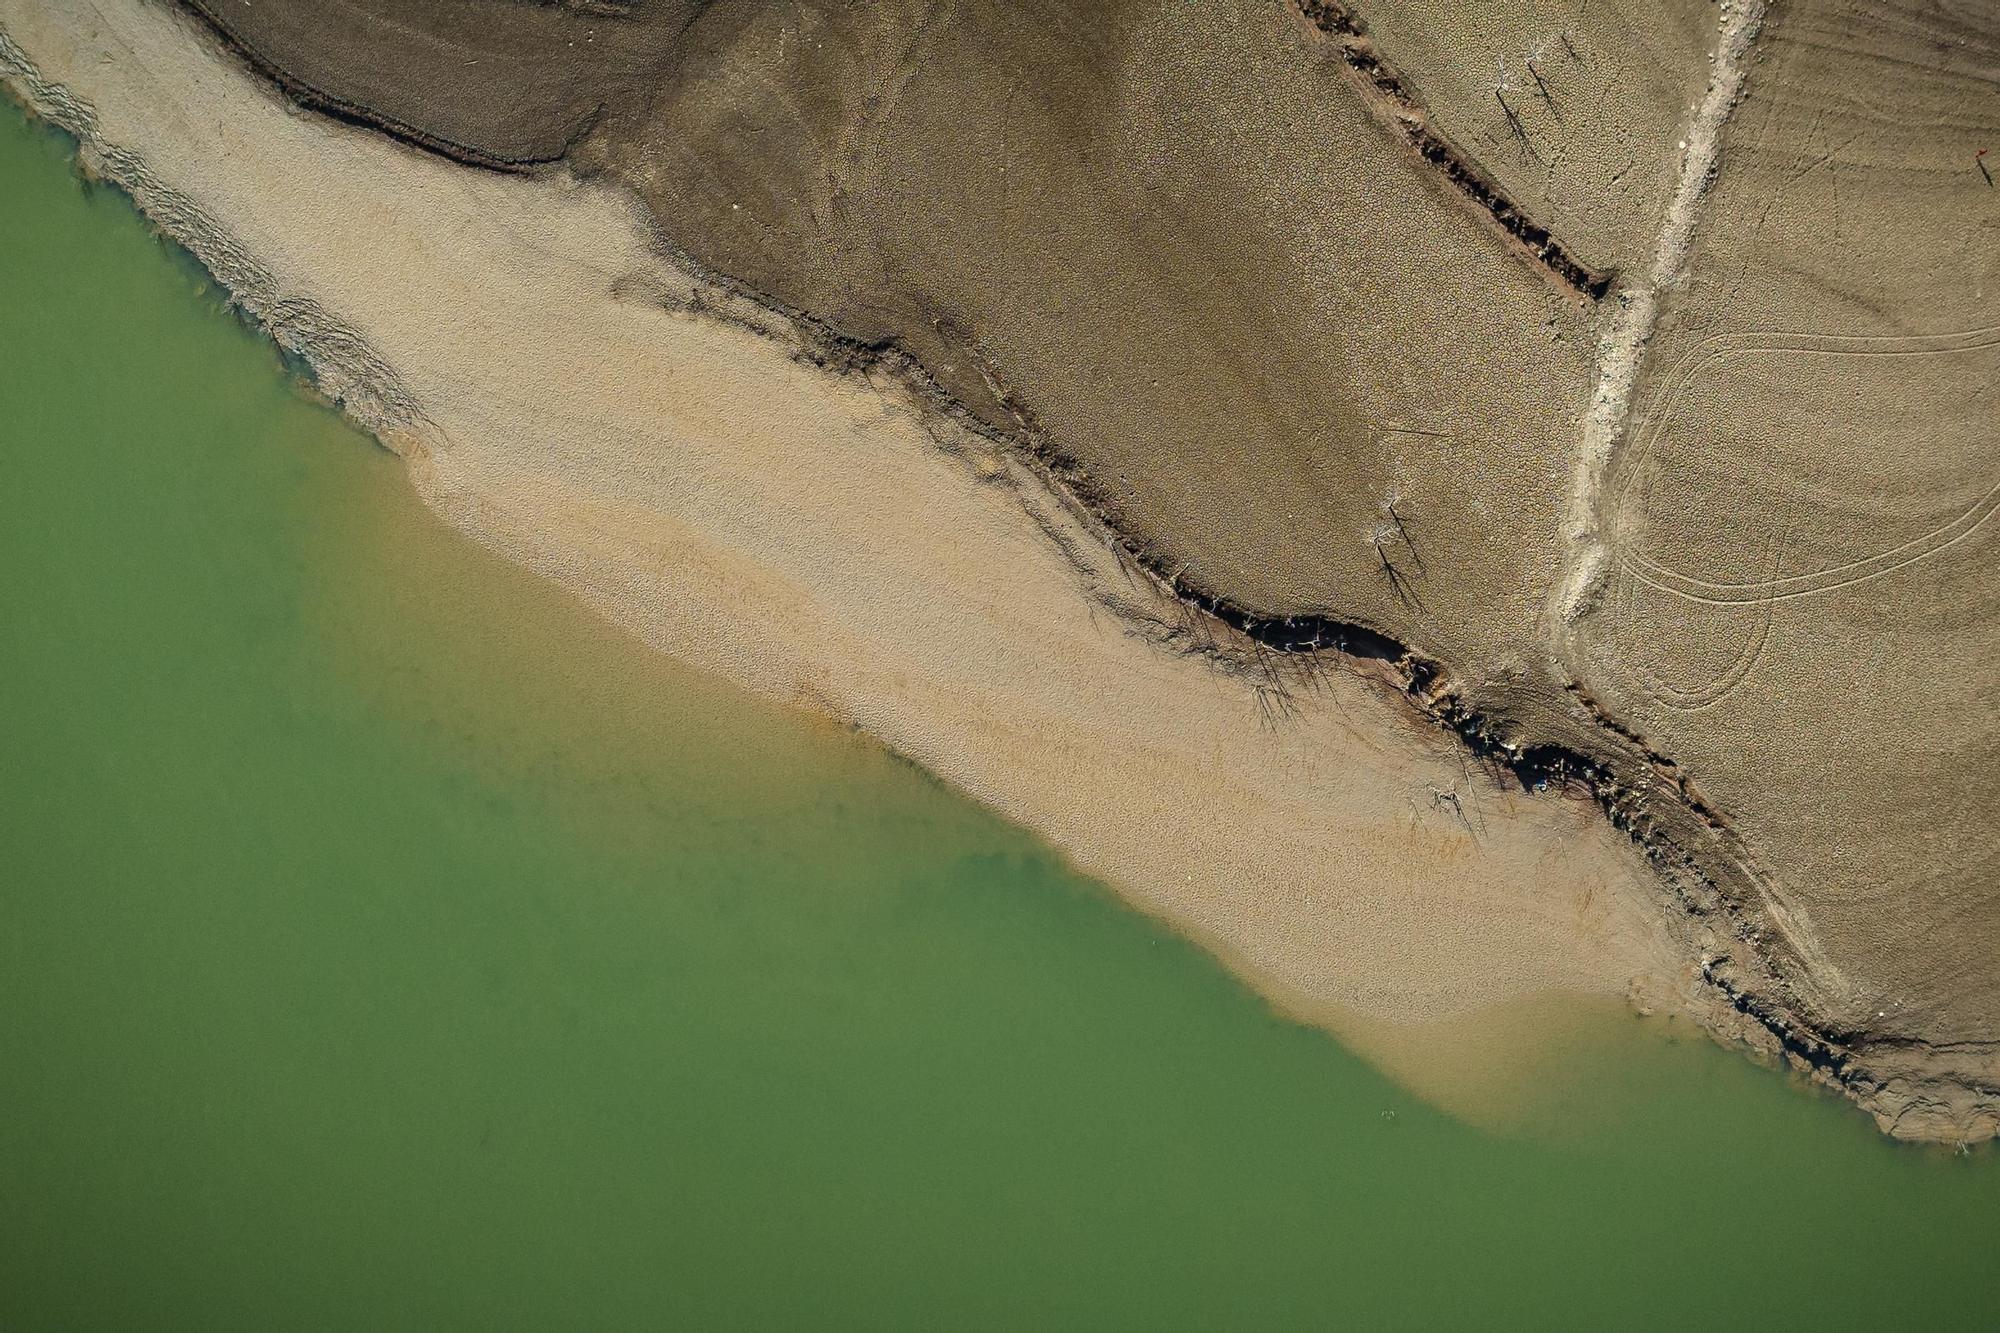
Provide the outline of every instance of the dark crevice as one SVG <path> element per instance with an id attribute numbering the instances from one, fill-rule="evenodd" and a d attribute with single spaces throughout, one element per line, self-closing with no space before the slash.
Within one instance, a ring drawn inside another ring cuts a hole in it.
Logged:
<path id="1" fill-rule="evenodd" d="M 1184 578 L 1178 591 L 1181 600 L 1209 614 L 1264 647 L 1285 654 L 1334 651 L 1356 659 L 1401 661 L 1412 657 L 1408 648 L 1394 639 L 1368 627 L 1322 615 L 1262 616 L 1248 612 L 1225 598 L 1189 586 Z"/>
<path id="2" fill-rule="evenodd" d="M 1704 959 L 1701 966 L 1701 975 L 1730 1005 L 1734 1011 L 1750 1018 L 1771 1035 L 1783 1052 L 1816 1073 L 1824 1074 L 1836 1083 L 1845 1084 L 1853 1072 L 1853 1060 L 1847 1052 L 1792 1022 L 1763 1001 L 1719 972 L 1716 962 Z"/>
<path id="3" fill-rule="evenodd" d="M 1327 0 L 1292 0 L 1299 13 L 1336 43 L 1344 64 L 1364 82 L 1367 93 L 1424 160 L 1437 168 L 1455 190 L 1479 209 L 1566 287 L 1595 301 L 1608 293 L 1616 273 L 1584 265 L 1561 244 L 1549 229 L 1538 223 L 1462 150 L 1432 125 L 1426 111 L 1406 81 L 1383 59 L 1366 34 L 1365 24 L 1350 8 Z"/>

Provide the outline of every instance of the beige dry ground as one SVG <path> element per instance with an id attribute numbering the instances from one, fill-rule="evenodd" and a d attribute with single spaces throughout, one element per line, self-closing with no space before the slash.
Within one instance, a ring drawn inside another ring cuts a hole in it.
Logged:
<path id="1" fill-rule="evenodd" d="M 969 0 L 862 5 L 713 0 L 662 46 L 648 5 L 624 35 L 655 93 L 579 91 L 592 130 L 558 166 L 507 179 L 278 109 L 272 93 L 142 0 L 95 0 L 58 16 L 4 0 L 31 52 L 73 50 L 66 70 L 143 163 L 208 211 L 188 219 L 140 178 L 141 202 L 183 236 L 226 227 L 271 275 L 262 285 L 210 259 L 399 441 L 446 512 L 669 650 L 858 724 L 1044 833 L 1302 1010 L 1419 1017 L 1551 990 L 1607 994 L 1637 974 L 1719 1030 L 1814 1070 L 1905 1136 L 1958 1140 L 2000 1133 L 2000 900 L 1996 900 L 1994 505 L 1996 202 L 1975 153 L 1999 142 L 1994 30 L 1983 2 L 1816 0 L 1558 4 Z M 384 87 L 476 135 L 512 132 L 501 88 L 473 81 L 437 107 L 407 97 L 443 47 L 313 37 L 326 10 L 274 0 L 305 19 L 268 28 L 258 59 Z M 1280 664 L 1193 607 L 1205 595 L 1267 621 L 1303 616 L 1401 661 L 1300 653 Z M 1592 799 L 1652 858 L 1651 877 L 1590 804 L 1510 789 L 1420 718 L 1429 717 L 1501 767 Z M 1619 280 L 1597 303 L 1524 244 L 1506 212 Z M 73 45 L 91 22 L 143 54 L 102 68 Z M 479 0 L 430 0 L 406 11 L 446 30 Z M 406 22 L 379 0 L 343 0 L 357 25 Z"/>
<path id="2" fill-rule="evenodd" d="M 33 0 L 0 0 L 14 87 L 83 140 L 86 158 L 192 249 L 408 462 L 425 497 L 464 530 L 560 582 L 645 640 L 768 694 L 844 718 L 1042 833 L 1135 902 L 1206 943 L 1288 1008 L 1378 1040 L 1392 1022 L 1464 1017 L 1537 997 L 1681 996 L 1686 944 L 1636 846 L 1585 801 L 1497 784 L 1413 708 L 1389 669 L 1310 678 L 1270 665 L 1132 572 L 1097 525 L 1004 449 L 928 417 L 893 376 L 831 375 L 804 362 L 784 328 L 757 332 L 689 308 L 700 288 L 660 256 L 635 205 L 606 186 L 468 171 L 382 137 L 293 112 L 178 13 L 132 0 L 82 0 L 59 15 Z M 1222 640 L 1190 652 L 1189 627 Z M 1275 717 L 1272 681 L 1292 687 Z"/>

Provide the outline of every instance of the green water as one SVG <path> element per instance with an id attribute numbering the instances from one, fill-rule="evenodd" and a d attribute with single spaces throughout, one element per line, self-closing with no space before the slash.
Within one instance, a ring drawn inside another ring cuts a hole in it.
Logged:
<path id="1" fill-rule="evenodd" d="M 777 1328 L 1993 1327 L 2000 1314 L 2000 1162 L 1893 1147 L 1850 1111 L 1715 1048 L 1633 1032 L 1572 1067 L 1582 1119 L 1495 1137 L 1426 1108 L 1321 1035 L 1280 1022 L 1197 952 L 1120 909 L 1018 832 L 850 735 L 769 709 L 631 649 L 544 586 L 453 537 L 419 509 L 393 460 L 306 398 L 187 261 L 152 239 L 121 198 L 77 183 L 59 139 L 0 110 L 0 1326 L 8 1329 Z"/>

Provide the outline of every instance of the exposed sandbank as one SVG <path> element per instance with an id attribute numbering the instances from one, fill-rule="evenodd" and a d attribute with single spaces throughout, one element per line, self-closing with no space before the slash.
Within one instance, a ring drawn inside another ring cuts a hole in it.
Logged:
<path id="1" fill-rule="evenodd" d="M 1682 995 L 1675 929 L 1639 850 L 1585 802 L 1508 790 L 1484 775 L 1386 683 L 1357 673 L 1263 676 L 1253 655 L 1187 651 L 1187 613 L 1127 570 L 1085 519 L 1009 456 L 925 418 L 890 384 L 832 375 L 796 361 L 783 342 L 697 311 L 703 294 L 657 254 L 635 207 L 605 188 L 466 172 L 373 135 L 292 111 L 172 12 L 108 0 L 58 16 L 23 0 L 3 0 L 4 26 L 38 72 L 10 71 L 17 88 L 78 135 L 103 168 L 316 367 L 330 391 L 402 455 L 426 499 L 478 539 L 559 581 L 647 642 L 768 694 L 844 718 L 1046 836 L 1083 868 L 1214 950 L 1289 1009 L 1349 1026 L 1444 1020 L 1535 996 Z"/>

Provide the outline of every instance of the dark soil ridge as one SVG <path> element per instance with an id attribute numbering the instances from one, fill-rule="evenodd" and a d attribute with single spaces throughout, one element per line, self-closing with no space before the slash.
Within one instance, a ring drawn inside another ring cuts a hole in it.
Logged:
<path id="1" fill-rule="evenodd" d="M 1725 817 L 1704 799 L 1677 764 L 1607 713 L 1574 681 L 1564 687 L 1589 726 L 1547 712 L 1547 740 L 1500 709 L 1478 707 L 1443 664 L 1376 627 L 1320 611 L 1280 615 L 1257 612 L 1190 580 L 1116 523 L 1114 511 L 1081 464 L 1040 427 L 1031 411 L 1001 384 L 993 387 L 1016 430 L 1000 428 L 949 393 L 899 341 L 855 339 L 814 315 L 702 264 L 653 227 L 655 241 L 715 296 L 696 294 L 688 308 L 781 343 L 800 361 L 840 374 L 884 373 L 918 403 L 989 443 L 1029 462 L 1057 496 L 1132 569 L 1186 614 L 1190 625 L 1170 635 L 1170 646 L 1201 654 L 1277 695 L 1280 722 L 1289 693 L 1312 689 L 1328 657 L 1375 667 L 1421 717 L 1453 734 L 1491 776 L 1528 792 L 1590 800 L 1653 864 L 1690 933 L 1717 946 L 1702 952 L 1695 973 L 1713 1002 L 1702 1018 L 1719 1037 L 1732 1038 L 1849 1097 L 1889 1128 L 1936 1089 L 1934 1083 L 1872 1068 L 1870 1049 L 1929 1054 L 1935 1049 L 1921 1038 L 1845 1028 L 1822 1017 L 1786 976 L 1805 974 L 1804 959 L 1760 923 L 1761 875 Z M 552 162 L 478 160 L 358 107 L 335 116 L 469 166 L 518 172 L 547 168 Z M 323 110 L 229 36 L 197 0 L 182 0 L 230 51 L 304 105 Z M 1291 0 L 1308 19 L 1341 37 L 1360 20 L 1323 0 Z M 2000 1089 L 1946 1077 L 1986 1103 L 2000 1104 Z M 1945 1140 L 1947 1124 L 1929 1121 L 1909 1137 Z M 765 318 L 750 318 L 730 305 L 747 301 Z"/>
<path id="2" fill-rule="evenodd" d="M 295 103 L 348 124 L 380 132 L 463 165 L 504 172 L 520 172 L 562 161 L 586 136 L 603 116 L 603 105 L 584 120 L 556 152 L 509 157 L 449 139 L 327 91 L 300 78 L 233 31 L 218 15 L 213 0 L 178 0 L 186 8 L 201 19 L 205 28 L 254 70 L 277 85 Z"/>
<path id="3" fill-rule="evenodd" d="M 1365 23 L 1347 6 L 1326 0 L 1291 0 L 1301 17 L 1334 41 L 1344 65 L 1358 78 L 1365 100 L 1430 164 L 1436 167 L 1456 193 L 1471 204 L 1567 289 L 1595 301 L 1609 293 L 1616 272 L 1596 269 L 1579 261 L 1545 226 L 1541 225 L 1465 152 L 1436 129 L 1409 83 L 1388 64 L 1367 35 Z"/>

